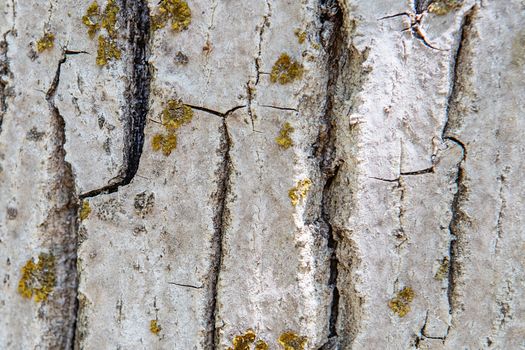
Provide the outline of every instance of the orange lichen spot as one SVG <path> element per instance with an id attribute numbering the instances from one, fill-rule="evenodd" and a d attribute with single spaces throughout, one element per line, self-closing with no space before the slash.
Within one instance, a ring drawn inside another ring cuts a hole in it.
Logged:
<path id="1" fill-rule="evenodd" d="M 294 32 L 294 33 L 298 40 L 299 44 L 303 44 L 305 41 L 307 37 L 307 35 L 306 31 L 300 29 L 296 29 Z"/>
<path id="2" fill-rule="evenodd" d="M 399 316 L 403 317 L 410 312 L 410 304 L 413 300 L 415 296 L 413 289 L 409 287 L 402 288 L 402 290 L 398 292 L 396 296 L 389 301 L 388 305 L 391 310 Z"/>
<path id="3" fill-rule="evenodd" d="M 158 9 L 158 13 L 152 16 L 151 21 L 153 30 L 157 30 L 165 27 L 169 21 L 171 23 L 171 28 L 175 31 L 179 31 L 187 29 L 191 22 L 191 11 L 186 1 L 180 0 L 161 0 Z"/>
<path id="4" fill-rule="evenodd" d="M 304 70 L 302 64 L 294 60 L 287 54 L 283 53 L 280 56 L 274 64 L 271 71 L 270 75 L 270 79 L 273 84 L 277 82 L 284 85 L 302 77 Z"/>
<path id="5" fill-rule="evenodd" d="M 287 149 L 293 146 L 293 142 L 291 138 L 291 133 L 293 133 L 294 129 L 289 122 L 285 122 L 279 132 L 279 136 L 275 139 L 276 143 L 281 147 L 285 149 Z"/>
<path id="6" fill-rule="evenodd" d="M 80 210 L 79 215 L 81 221 L 82 221 L 88 218 L 88 217 L 91 212 L 91 208 L 88 200 L 83 200 Z"/>
<path id="7" fill-rule="evenodd" d="M 256 334 L 255 333 L 252 329 L 248 329 L 244 335 L 238 335 L 234 337 L 232 344 L 233 346 L 228 348 L 228 350 L 249 350 L 251 349 L 251 345 L 255 342 L 256 338 Z"/>
<path id="8" fill-rule="evenodd" d="M 304 350 L 306 345 L 307 339 L 306 337 L 302 336 L 300 336 L 292 332 L 286 332 L 282 334 L 281 334 L 278 340 L 279 344 L 283 346 L 285 350 Z"/>
<path id="9" fill-rule="evenodd" d="M 36 262 L 32 259 L 28 260 L 21 270 L 21 277 L 18 284 L 18 291 L 23 297 L 31 299 L 32 297 L 37 302 L 45 301 L 52 292 L 56 283 L 55 258 L 52 254 L 40 253 Z"/>
<path id="10" fill-rule="evenodd" d="M 463 3 L 463 0 L 439 0 L 432 2 L 428 7 L 428 11 L 437 15 L 445 15 L 451 11 L 457 9 L 461 7 Z"/>
<path id="11" fill-rule="evenodd" d="M 48 49 L 52 49 L 54 46 L 55 35 L 53 34 L 54 33 L 46 32 L 43 37 L 38 40 L 36 44 L 37 44 L 37 52 L 41 53 L 42 52 Z"/>
<path id="12" fill-rule="evenodd" d="M 295 206 L 302 200 L 306 197 L 309 190 L 312 184 L 311 180 L 307 178 L 304 179 L 299 181 L 298 181 L 296 186 L 295 186 L 289 190 L 288 195 L 290 199 L 293 206 Z"/>
<path id="13" fill-rule="evenodd" d="M 150 323 L 150 329 L 151 333 L 156 334 L 156 335 L 159 334 L 162 329 L 162 328 L 159 324 L 157 320 L 151 320 Z"/>

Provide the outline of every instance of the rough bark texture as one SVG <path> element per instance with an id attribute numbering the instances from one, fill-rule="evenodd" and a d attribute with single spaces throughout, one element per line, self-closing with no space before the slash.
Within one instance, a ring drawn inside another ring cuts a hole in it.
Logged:
<path id="1" fill-rule="evenodd" d="M 525 233 L 524 139 L 525 121 L 525 7 L 522 0 L 292 0 L 223 1 L 215 0 L 101 0 L 96 6 L 89 0 L 71 2 L 0 0 L 0 349 L 525 349 Z"/>

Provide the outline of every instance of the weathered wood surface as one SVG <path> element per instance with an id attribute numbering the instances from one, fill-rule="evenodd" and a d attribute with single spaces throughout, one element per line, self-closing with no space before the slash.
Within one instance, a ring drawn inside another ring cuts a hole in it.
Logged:
<path id="1" fill-rule="evenodd" d="M 441 0 L 431 1 L 387 0 L 143 1 L 114 0 L 69 2 L 1 0 L 0 5 L 0 319 L 0 349 L 400 349 L 525 349 L 525 258 L 523 161 L 525 121 L 525 4 L 518 0 Z"/>

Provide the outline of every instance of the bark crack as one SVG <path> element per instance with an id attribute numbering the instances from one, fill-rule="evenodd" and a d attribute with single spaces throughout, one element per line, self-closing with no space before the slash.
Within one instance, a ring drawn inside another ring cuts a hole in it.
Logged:
<path id="1" fill-rule="evenodd" d="M 96 196 L 103 193 L 114 193 L 122 186 L 129 184 L 133 179 L 139 167 L 144 141 L 144 130 L 148 109 L 151 76 L 148 60 L 148 47 L 150 28 L 150 19 L 148 6 L 146 0 L 135 1 L 123 0 L 125 21 L 129 31 L 128 43 L 132 60 L 131 79 L 126 93 L 127 117 L 127 126 L 125 132 L 124 168 L 114 181 L 107 186 L 80 194 L 80 198 L 87 198 Z"/>
<path id="2" fill-rule="evenodd" d="M 8 45 L 7 36 L 13 31 L 8 29 L 3 35 L 3 39 L 0 43 L 0 135 L 2 131 L 2 125 L 4 116 L 7 111 L 7 98 L 9 94 L 9 81 L 12 77 L 12 74 L 10 70 L 10 65 L 8 57 Z"/>
<path id="3" fill-rule="evenodd" d="M 449 314 L 451 319 L 448 326 L 447 332 L 447 336 L 453 321 L 454 314 L 460 304 L 457 293 L 457 286 L 462 267 L 460 261 L 460 257 L 464 245 L 461 233 L 462 228 L 462 224 L 468 222 L 468 218 L 466 214 L 462 209 L 462 205 L 466 200 L 468 193 L 467 181 L 465 172 L 464 165 L 467 160 L 467 146 L 460 140 L 451 134 L 451 117 L 455 116 L 458 112 L 457 104 L 458 98 L 458 79 L 462 78 L 462 64 L 465 54 L 464 50 L 467 45 L 469 38 L 469 34 L 474 16 L 477 9 L 477 4 L 467 11 L 463 18 L 459 33 L 458 46 L 452 61 L 452 67 L 451 84 L 445 112 L 445 122 L 441 137 L 443 142 L 448 141 L 453 142 L 462 149 L 462 157 L 457 167 L 457 171 L 455 180 L 456 188 L 451 205 L 451 210 L 452 216 L 448 228 L 450 237 L 449 248 L 449 269 L 447 279 L 447 296 L 449 308 Z"/>
<path id="4" fill-rule="evenodd" d="M 252 130 L 255 131 L 255 120 L 257 117 L 253 109 L 253 105 L 255 98 L 256 92 L 256 88 L 259 83 L 261 73 L 262 57 L 262 45 L 263 43 L 265 30 L 270 24 L 269 20 L 272 14 L 272 10 L 270 0 L 265 0 L 267 11 L 263 18 L 262 22 L 259 29 L 258 38 L 257 55 L 254 60 L 255 74 L 255 79 L 251 78 L 248 81 L 246 85 L 247 92 L 248 106 L 248 114 L 250 118 L 252 126 Z"/>
<path id="5" fill-rule="evenodd" d="M 54 176 L 51 186 L 51 198 L 57 198 L 46 219 L 42 224 L 46 231 L 52 229 L 51 250 L 58 260 L 57 269 L 58 282 L 45 320 L 49 328 L 48 334 L 53 334 L 47 345 L 51 348 L 73 349 L 75 341 L 75 329 L 78 307 L 77 297 L 78 285 L 78 279 L 76 266 L 77 262 L 78 203 L 76 192 L 73 172 L 70 164 L 65 160 L 66 154 L 64 147 L 66 142 L 65 121 L 54 101 L 59 83 L 62 65 L 67 59 L 67 54 L 65 50 L 62 57 L 58 63 L 54 78 L 45 96 L 51 113 L 51 120 L 53 140 L 53 154 L 51 158 L 51 170 Z"/>
<path id="6" fill-rule="evenodd" d="M 234 109 L 223 116 L 221 128 L 222 135 L 221 144 L 218 152 L 221 154 L 222 162 L 216 172 L 218 180 L 218 186 L 214 196 L 217 208 L 213 218 L 215 234 L 212 244 L 212 249 L 213 253 L 211 267 L 208 279 L 208 300 L 210 300 L 207 311 L 208 327 L 208 335 L 206 348 L 215 350 L 219 348 L 219 336 L 216 324 L 219 311 L 219 306 L 217 302 L 218 296 L 218 286 L 222 264 L 223 242 L 224 233 L 229 222 L 229 210 L 227 204 L 228 197 L 231 190 L 231 186 L 230 182 L 232 170 L 232 163 L 230 154 L 232 143 L 227 124 L 227 117 L 236 109 Z"/>

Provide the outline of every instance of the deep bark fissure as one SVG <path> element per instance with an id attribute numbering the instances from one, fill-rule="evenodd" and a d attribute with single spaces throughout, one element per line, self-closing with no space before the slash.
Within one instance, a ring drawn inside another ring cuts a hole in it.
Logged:
<path id="1" fill-rule="evenodd" d="M 59 84 L 62 65 L 67 59 L 67 54 L 65 50 L 62 57 L 59 61 L 52 83 L 45 96 L 51 113 L 51 120 L 54 148 L 51 160 L 51 169 L 56 177 L 51 187 L 51 197 L 57 199 L 53 208 L 42 225 L 48 229 L 53 229 L 51 250 L 57 259 L 57 276 L 60 276 L 47 312 L 46 323 L 50 325 L 48 335 L 54 335 L 48 339 L 47 347 L 54 348 L 73 349 L 75 342 L 75 327 L 78 309 L 77 294 L 78 287 L 77 262 L 78 203 L 78 199 L 74 182 L 74 177 L 71 165 L 65 160 L 66 152 L 64 147 L 66 140 L 65 121 L 55 103 L 56 92 Z"/>
<path id="2" fill-rule="evenodd" d="M 0 43 L 0 135 L 2 132 L 2 125 L 4 116 L 7 110 L 8 81 L 11 74 L 9 66 L 8 53 L 8 48 L 7 35 L 12 32 L 9 30 L 3 34 L 3 39 Z"/>
<path id="3" fill-rule="evenodd" d="M 326 89 L 326 107 L 321 122 L 317 144 L 317 154 L 323 185 L 321 201 L 320 220 L 327 229 L 327 247 L 330 252 L 330 260 L 328 285 L 332 290 L 332 296 L 330 304 L 330 313 L 328 325 L 328 342 L 321 347 L 321 349 L 333 348 L 338 346 L 337 322 L 339 314 L 339 303 L 340 295 L 338 287 L 339 266 L 338 249 L 338 239 L 332 223 L 331 212 L 331 191 L 342 162 L 335 159 L 336 154 L 335 143 L 337 122 L 335 108 L 336 89 L 339 79 L 339 74 L 343 64 L 340 60 L 346 43 L 345 31 L 343 27 L 343 12 L 338 2 L 333 0 L 321 0 L 319 9 L 320 13 L 321 36 L 330 30 L 325 48 L 328 56 L 327 61 L 327 69 L 329 73 Z"/>
<path id="4" fill-rule="evenodd" d="M 216 326 L 217 316 L 219 312 L 217 300 L 218 298 L 218 286 L 222 264 L 223 242 L 224 233 L 228 222 L 229 215 L 227 203 L 228 196 L 230 192 L 230 181 L 232 166 L 230 151 L 232 145 L 227 123 L 227 115 L 224 115 L 221 127 L 222 134 L 221 143 L 219 150 L 222 159 L 222 163 L 216 173 L 218 180 L 216 193 L 214 195 L 216 202 L 216 211 L 213 218 L 215 234 L 212 244 L 212 249 L 213 253 L 208 288 L 208 297 L 209 303 L 207 312 L 208 326 L 208 335 L 206 348 L 215 349 L 219 349 L 219 335 Z"/>
<path id="5" fill-rule="evenodd" d="M 124 159 L 124 168 L 116 179 L 107 186 L 80 194 L 80 198 L 94 197 L 102 193 L 114 193 L 121 187 L 130 184 L 138 170 L 144 142 L 144 130 L 148 112 L 151 74 L 148 59 L 148 45 L 150 33 L 150 16 L 147 1 L 143 0 L 135 1 L 123 0 L 122 5 L 125 22 L 129 32 L 128 41 L 132 66 L 130 83 L 126 91 L 126 121 Z"/>
<path id="6" fill-rule="evenodd" d="M 468 191 L 464 166 L 467 159 L 467 149 L 465 144 L 455 136 L 450 135 L 451 129 L 450 125 L 451 117 L 457 114 L 458 81 L 461 77 L 462 64 L 465 54 L 464 50 L 469 39 L 468 36 L 476 9 L 476 4 L 464 15 L 460 30 L 457 49 L 452 61 L 452 67 L 451 84 L 445 112 L 446 119 L 441 137 L 443 141 L 451 141 L 461 148 L 462 152 L 462 158 L 458 164 L 457 168 L 457 172 L 455 180 L 456 188 L 451 205 L 451 210 L 452 216 L 448 228 L 450 237 L 449 248 L 449 267 L 447 279 L 447 296 L 449 308 L 449 314 L 452 318 L 458 303 L 457 296 L 457 281 L 461 273 L 460 255 L 462 250 L 461 224 L 465 221 L 466 216 L 462 209 L 462 204 L 466 199 Z M 451 326 L 451 323 L 448 324 L 447 336 Z"/>

